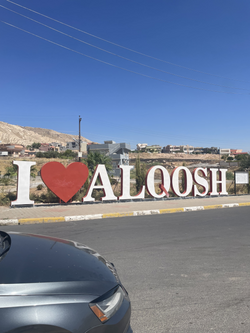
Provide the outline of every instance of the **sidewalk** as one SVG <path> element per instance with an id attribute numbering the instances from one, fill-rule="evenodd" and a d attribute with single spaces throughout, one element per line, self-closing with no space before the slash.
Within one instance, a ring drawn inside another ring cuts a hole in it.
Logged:
<path id="1" fill-rule="evenodd" d="M 181 199 L 151 200 L 127 202 L 99 203 L 95 203 L 91 204 L 87 203 L 71 204 L 41 205 L 32 207 L 14 208 L 0 206 L 0 225 L 36 223 L 57 222 L 80 220 L 84 220 L 115 217 L 145 215 L 156 214 L 161 214 L 209 209 L 224 208 L 242 206 L 250 206 L 250 195 L 242 195 L 240 196 L 230 196 L 216 197 L 196 198 L 190 197 L 186 199 Z"/>

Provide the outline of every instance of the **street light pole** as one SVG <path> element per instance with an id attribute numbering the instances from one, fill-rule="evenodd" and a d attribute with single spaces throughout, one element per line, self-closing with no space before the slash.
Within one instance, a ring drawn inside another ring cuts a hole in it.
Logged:
<path id="1" fill-rule="evenodd" d="M 79 114 L 79 152 L 78 156 L 79 158 L 79 162 L 81 162 L 81 126 L 80 126 L 82 118 L 81 118 Z"/>

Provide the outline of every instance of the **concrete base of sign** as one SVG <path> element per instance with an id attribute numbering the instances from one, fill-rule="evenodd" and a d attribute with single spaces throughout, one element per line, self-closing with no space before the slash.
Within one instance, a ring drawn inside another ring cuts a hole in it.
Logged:
<path id="1" fill-rule="evenodd" d="M 13 204 L 9 207 L 12 208 L 20 208 L 29 207 L 33 207 L 36 205 L 32 204 L 19 204 L 21 205 L 17 204 L 18 205 Z"/>

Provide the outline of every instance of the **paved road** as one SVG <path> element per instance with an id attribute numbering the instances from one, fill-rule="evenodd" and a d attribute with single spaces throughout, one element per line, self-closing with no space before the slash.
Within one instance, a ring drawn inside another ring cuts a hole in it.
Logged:
<path id="1" fill-rule="evenodd" d="M 71 239 L 90 245 L 115 263 L 125 286 L 129 291 L 132 302 L 132 326 L 135 333 L 167 333 L 205 333 L 209 332 L 226 333 L 250 332 L 250 207 L 242 207 L 223 210 L 202 211 L 161 215 L 134 217 L 65 223 L 0 227 L 4 230 L 12 230 L 45 234 Z"/>

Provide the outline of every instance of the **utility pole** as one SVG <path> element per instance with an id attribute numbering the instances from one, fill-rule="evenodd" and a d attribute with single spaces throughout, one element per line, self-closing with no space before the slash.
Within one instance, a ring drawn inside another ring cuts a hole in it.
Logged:
<path id="1" fill-rule="evenodd" d="M 81 118 L 79 114 L 79 151 L 78 155 L 79 159 L 79 162 L 81 162 L 81 153 L 82 155 L 81 150 L 81 126 L 80 126 L 82 118 Z"/>
<path id="2" fill-rule="evenodd" d="M 219 169 L 220 171 L 221 159 L 221 151 L 219 146 Z"/>

